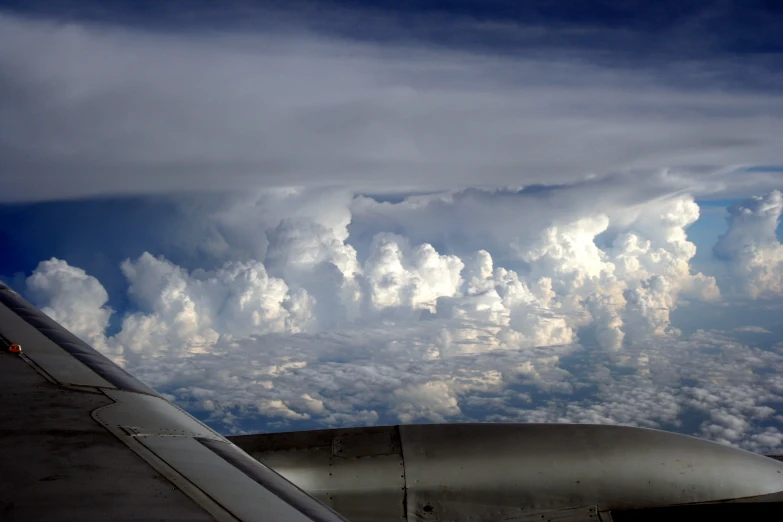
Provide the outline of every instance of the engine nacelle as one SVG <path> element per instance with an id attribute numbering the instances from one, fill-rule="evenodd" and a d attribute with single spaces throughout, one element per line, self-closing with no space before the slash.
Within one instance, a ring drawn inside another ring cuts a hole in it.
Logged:
<path id="1" fill-rule="evenodd" d="M 426 521 L 557 520 L 604 520 L 615 513 L 645 509 L 722 502 L 766 502 L 783 500 L 783 463 L 770 458 L 693 437 L 648 429 L 614 426 L 571 424 L 435 424 L 355 428 L 231 437 L 231 441 L 352 521 Z"/>

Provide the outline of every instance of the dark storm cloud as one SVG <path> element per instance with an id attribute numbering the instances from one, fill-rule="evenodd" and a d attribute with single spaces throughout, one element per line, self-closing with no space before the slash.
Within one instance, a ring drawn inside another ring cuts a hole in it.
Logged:
<path id="1" fill-rule="evenodd" d="M 778 72 L 767 70 L 761 57 L 738 59 L 725 53 L 706 58 L 631 64 L 617 44 L 615 51 L 579 47 L 566 37 L 522 48 L 496 44 L 494 54 L 470 45 L 449 48 L 428 38 L 390 38 L 386 41 L 311 29 L 312 7 L 231 29 L 217 21 L 209 32 L 201 18 L 176 30 L 162 30 L 159 23 L 112 24 L 73 17 L 67 22 L 37 13 L 34 17 L 0 14 L 0 199 L 31 200 L 110 194 L 151 193 L 297 185 L 346 185 L 357 190 L 398 191 L 487 185 L 570 184 L 592 174 L 636 170 L 645 173 L 671 166 L 720 168 L 732 164 L 780 164 L 783 98 L 777 90 L 759 87 L 753 77 L 775 83 Z M 452 16 L 424 9 L 423 17 L 437 17 L 457 35 L 479 29 L 487 34 L 536 34 L 518 16 L 509 18 L 510 27 L 494 27 L 498 19 L 460 10 Z M 352 10 L 342 4 L 326 14 L 323 20 L 346 20 L 358 15 L 393 28 L 395 17 L 383 10 Z M 552 24 L 553 33 L 569 31 L 602 25 L 586 20 Z M 272 30 L 268 20 L 289 20 Z M 627 30 L 604 24 L 606 33 Z M 630 24 L 631 33 L 648 31 Z"/>

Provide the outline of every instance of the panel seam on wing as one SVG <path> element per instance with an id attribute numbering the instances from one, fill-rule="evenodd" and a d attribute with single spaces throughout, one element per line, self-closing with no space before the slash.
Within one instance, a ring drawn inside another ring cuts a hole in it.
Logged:
<path id="1" fill-rule="evenodd" d="M 99 408 L 91 412 L 91 417 L 152 467 L 174 486 L 181 491 L 218 521 L 223 522 L 241 522 L 237 518 L 205 492 L 149 448 L 143 444 L 134 436 L 127 432 L 127 426 L 109 422 L 103 415 L 106 411 L 121 406 L 120 400 L 110 395 L 104 390 L 100 390 L 115 402 Z M 182 437 L 191 438 L 195 437 L 182 435 Z"/>

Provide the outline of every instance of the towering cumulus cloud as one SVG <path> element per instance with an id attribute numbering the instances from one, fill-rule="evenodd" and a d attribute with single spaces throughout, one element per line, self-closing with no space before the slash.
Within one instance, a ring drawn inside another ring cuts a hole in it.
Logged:
<path id="1" fill-rule="evenodd" d="M 39 304 L 44 312 L 82 339 L 111 356 L 117 356 L 121 354 L 109 348 L 104 337 L 112 310 L 106 306 L 108 294 L 99 281 L 79 268 L 70 266 L 66 262 L 54 258 L 39 263 L 33 274 L 26 279 L 26 287 L 31 298 Z M 123 362 L 120 356 L 117 362 Z"/>
<path id="2" fill-rule="evenodd" d="M 221 340 L 268 334 L 316 333 L 345 328 L 411 326 L 431 332 L 430 358 L 568 344 L 577 341 L 579 328 L 591 328 L 600 347 L 618 352 L 625 343 L 674 332 L 669 320 L 681 294 L 708 301 L 720 296 L 714 278 L 690 272 L 695 246 L 686 239 L 685 228 L 697 219 L 700 211 L 690 196 L 657 198 L 641 205 L 609 204 L 600 212 L 583 207 L 582 216 L 545 210 L 535 196 L 526 193 L 458 192 L 408 198 L 391 205 L 359 196 L 352 201 L 342 192 L 326 192 L 320 200 L 312 191 L 270 191 L 216 212 L 213 219 L 221 225 L 224 256 L 243 251 L 233 245 L 258 245 L 245 248 L 242 261 L 226 260 L 211 270 L 187 270 L 149 252 L 121 264 L 132 306 L 124 315 L 119 333 L 98 343 L 126 356 L 203 353 Z M 29 281 L 30 293 L 66 322 L 95 339 L 106 325 L 105 292 L 97 281 L 62 261 L 43 262 Z M 91 327 L 74 322 L 69 287 L 91 285 L 75 302 L 90 307 Z M 428 233 L 401 218 L 411 211 L 430 228 L 437 219 L 440 226 Z M 493 203 L 483 206 L 470 223 L 472 238 L 463 241 L 465 213 L 476 212 L 476 202 Z M 554 207 L 562 207 L 572 194 L 565 192 L 552 195 Z M 483 241 L 489 249 L 464 248 Z M 461 216 L 456 222 L 444 221 L 442 215 Z M 508 233 L 504 243 L 496 226 Z M 506 260 L 498 267 L 496 257 Z"/>
<path id="3" fill-rule="evenodd" d="M 243 337 L 271 332 L 298 332 L 306 328 L 311 318 L 312 300 L 305 290 L 291 291 L 282 279 L 269 277 L 261 262 L 229 262 L 219 269 L 211 272 L 197 270 L 190 273 L 164 259 L 145 253 L 136 260 L 126 260 L 121 267 L 129 283 L 128 294 L 139 310 L 124 317 L 121 331 L 109 342 L 139 354 L 170 357 L 172 353 L 202 353 L 217 342 L 221 335 Z"/>
<path id="4" fill-rule="evenodd" d="M 703 300 L 716 299 L 719 293 L 715 280 L 700 273 L 691 274 L 689 262 L 696 252 L 695 245 L 687 240 L 684 229 L 698 218 L 699 210 L 691 198 L 678 197 L 647 205 L 643 208 L 610 215 L 596 214 L 567 223 L 547 227 L 530 245 L 516 244 L 519 256 L 531 266 L 529 277 L 552 283 L 557 305 L 561 309 L 583 319 L 573 321 L 574 325 L 594 323 L 599 344 L 610 350 L 619 350 L 628 332 L 637 340 L 647 336 L 667 333 L 671 311 L 676 307 L 678 295 L 683 292 Z M 608 248 L 599 248 L 597 242 L 600 235 L 613 236 Z M 617 215 L 627 219 L 630 214 L 634 219 L 623 222 Z"/>
<path id="5" fill-rule="evenodd" d="M 471 420 L 625 423 L 651 427 L 679 427 L 688 411 L 706 418 L 693 432 L 730 444 L 761 450 L 779 444 L 780 430 L 771 425 L 775 401 L 783 400 L 778 377 L 755 369 L 778 364 L 781 354 L 750 347 L 723 333 L 680 333 L 671 313 L 684 302 L 715 301 L 721 297 L 714 278 L 694 271 L 691 262 L 697 250 L 685 230 L 699 218 L 699 207 L 690 196 L 676 193 L 629 201 L 604 195 L 602 205 L 584 204 L 571 189 L 559 188 L 543 197 L 533 191 L 467 190 L 405 197 L 393 202 L 338 191 L 278 190 L 228 199 L 208 217 L 205 235 L 217 248 L 205 269 L 187 269 L 148 251 L 118 264 L 127 285 L 128 307 L 119 314 L 117 331 L 106 333 L 111 312 L 103 285 L 82 270 L 55 258 L 41 263 L 27 280 L 26 293 L 51 316 L 135 373 L 224 430 L 238 432 L 263 419 L 264 429 L 378 423 Z M 753 298 L 780 291 L 781 246 L 774 235 L 781 210 L 781 194 L 773 192 L 730 207 L 729 229 L 715 248 Z M 770 335 L 758 327 L 736 330 L 742 335 Z M 762 393 L 750 397 L 751 386 L 761 387 Z"/>
<path id="6" fill-rule="evenodd" d="M 412 248 L 407 239 L 392 234 L 382 233 L 375 236 L 372 242 L 370 256 L 365 264 L 364 279 L 366 284 L 367 304 L 370 310 L 379 310 L 399 308 L 435 312 L 437 308 L 436 299 L 445 296 L 452 296 L 458 293 L 461 282 L 460 273 L 464 265 L 462 261 L 455 256 L 442 256 L 428 243 Z"/>
<path id="7" fill-rule="evenodd" d="M 776 234 L 783 208 L 783 197 L 780 191 L 774 190 L 761 197 L 753 197 L 731 205 L 728 209 L 729 215 L 727 219 L 729 228 L 726 234 L 722 236 L 714 248 L 715 254 L 728 263 L 737 288 L 749 297 L 754 298 L 783 294 L 783 247 Z"/>

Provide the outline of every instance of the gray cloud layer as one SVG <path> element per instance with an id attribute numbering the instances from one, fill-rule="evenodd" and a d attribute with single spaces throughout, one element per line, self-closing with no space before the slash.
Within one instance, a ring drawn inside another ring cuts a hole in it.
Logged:
<path id="1" fill-rule="evenodd" d="M 383 46 L 299 33 L 161 34 L 108 26 L 50 22 L 0 14 L 0 188 L 2 200 L 52 199 L 110 193 L 139 193 L 296 185 L 347 185 L 361 190 L 392 191 L 485 185 L 525 185 L 538 182 L 570 183 L 592 174 L 632 170 L 642 177 L 661 167 L 678 166 L 722 168 L 730 164 L 781 164 L 783 97 L 779 92 L 725 89 L 697 62 L 683 69 L 687 77 L 708 79 L 680 88 L 669 78 L 662 82 L 653 70 L 602 67 L 566 56 L 497 56 L 414 46 Z M 731 64 L 710 64 L 707 68 L 731 71 Z"/>

